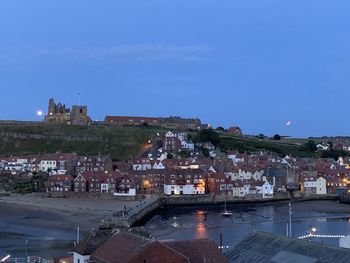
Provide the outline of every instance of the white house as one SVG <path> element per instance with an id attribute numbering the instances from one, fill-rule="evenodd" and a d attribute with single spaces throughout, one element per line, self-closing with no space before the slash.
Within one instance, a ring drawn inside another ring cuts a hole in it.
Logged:
<path id="1" fill-rule="evenodd" d="M 181 142 L 187 140 L 187 133 L 183 132 L 179 133 L 177 135 L 178 138 Z"/>
<path id="2" fill-rule="evenodd" d="M 176 133 L 171 132 L 173 131 L 168 131 L 165 135 L 166 138 L 172 138 L 177 137 Z"/>
<path id="3" fill-rule="evenodd" d="M 153 164 L 152 169 L 161 170 L 165 169 L 165 167 L 161 161 L 157 161 Z"/>
<path id="4" fill-rule="evenodd" d="M 325 143 L 320 143 L 316 145 L 317 150 L 321 151 L 325 151 L 329 149 L 329 145 Z"/>
<path id="5" fill-rule="evenodd" d="M 236 152 L 230 151 L 232 152 L 229 152 L 227 156 L 228 158 L 228 159 L 232 160 L 234 164 L 241 163 L 245 162 L 244 161 L 244 155 L 242 154 L 237 154 Z"/>
<path id="6" fill-rule="evenodd" d="M 322 177 L 318 177 L 315 176 L 311 177 L 304 177 L 304 185 L 303 183 L 304 189 L 304 193 L 307 194 L 327 194 L 326 181 L 327 180 Z"/>
<path id="7" fill-rule="evenodd" d="M 132 165 L 132 169 L 135 171 L 138 171 L 143 170 L 141 171 L 152 169 L 152 167 L 151 160 L 146 158 L 142 158 L 135 160 Z"/>
<path id="8" fill-rule="evenodd" d="M 47 171 L 56 169 L 57 167 L 57 161 L 53 159 L 42 159 L 39 164 L 39 170 L 43 172 L 47 172 Z"/>
<path id="9" fill-rule="evenodd" d="M 248 184 L 244 184 L 240 182 L 234 182 L 232 190 L 232 193 L 234 197 L 244 197 L 248 194 L 249 194 L 250 185 Z"/>
<path id="10" fill-rule="evenodd" d="M 272 198 L 274 195 L 274 189 L 273 185 L 269 184 L 269 182 L 265 181 L 261 181 L 259 182 L 255 182 L 254 184 L 257 194 L 262 194 L 262 197 L 265 198 Z"/>
<path id="11" fill-rule="evenodd" d="M 192 141 L 188 141 L 184 140 L 185 141 L 181 141 L 181 148 L 186 150 L 193 151 L 194 149 L 194 143 Z"/>
<path id="12" fill-rule="evenodd" d="M 189 172 L 171 173 L 166 175 L 164 185 L 164 193 L 167 195 L 190 195 L 205 194 L 205 185 L 204 178 L 203 174 L 197 172 L 193 172 L 187 171 Z"/>
<path id="13" fill-rule="evenodd" d="M 79 253 L 75 252 L 73 254 L 73 263 L 88 263 L 90 258 L 90 255 L 80 255 Z"/>

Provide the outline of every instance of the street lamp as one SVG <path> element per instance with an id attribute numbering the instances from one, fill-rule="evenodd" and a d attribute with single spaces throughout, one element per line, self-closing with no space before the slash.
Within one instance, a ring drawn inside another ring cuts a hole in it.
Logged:
<path id="1" fill-rule="evenodd" d="M 2 258 L 0 262 L 6 262 L 10 257 L 9 253 L 7 256 L 6 254 L 6 256 Z"/>
<path id="2" fill-rule="evenodd" d="M 314 226 L 313 228 L 310 224 L 309 230 L 309 234 L 312 235 L 316 234 L 317 230 Z"/>

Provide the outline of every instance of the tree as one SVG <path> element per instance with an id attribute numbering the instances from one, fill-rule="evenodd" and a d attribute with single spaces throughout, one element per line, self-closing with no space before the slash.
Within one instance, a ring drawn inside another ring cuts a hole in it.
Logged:
<path id="1" fill-rule="evenodd" d="M 279 134 L 275 134 L 273 137 L 273 140 L 281 140 L 281 136 Z"/>
<path id="2" fill-rule="evenodd" d="M 309 140 L 306 144 L 307 148 L 310 152 L 314 152 L 318 149 L 317 148 L 316 144 L 314 140 Z"/>
<path id="3" fill-rule="evenodd" d="M 183 151 L 183 150 L 179 152 L 179 156 L 182 158 L 186 158 L 190 157 L 190 153 L 187 151 Z"/>
<path id="4" fill-rule="evenodd" d="M 208 149 L 204 148 L 202 148 L 202 153 L 204 157 L 210 157 L 210 154 Z"/>
<path id="5" fill-rule="evenodd" d="M 265 135 L 261 133 L 257 136 L 259 139 L 264 139 L 265 137 Z"/>
<path id="6" fill-rule="evenodd" d="M 342 150 L 338 151 L 332 150 L 333 151 L 327 150 L 326 151 L 322 151 L 321 154 L 321 158 L 334 158 L 332 159 L 339 160 L 337 159 L 341 156 L 344 157 L 348 155 L 348 153 L 346 151 Z"/>
<path id="7" fill-rule="evenodd" d="M 328 142 L 329 148 L 332 152 L 333 148 L 333 142 L 331 141 Z"/>
<path id="8" fill-rule="evenodd" d="M 221 126 L 220 126 L 215 129 L 219 131 L 224 131 L 225 129 Z"/>
<path id="9" fill-rule="evenodd" d="M 210 142 L 215 146 L 217 146 L 220 142 L 221 139 L 220 138 L 219 134 L 214 131 L 215 130 L 209 129 L 202 129 L 204 130 L 200 130 L 198 133 L 195 141 L 200 142 Z"/>

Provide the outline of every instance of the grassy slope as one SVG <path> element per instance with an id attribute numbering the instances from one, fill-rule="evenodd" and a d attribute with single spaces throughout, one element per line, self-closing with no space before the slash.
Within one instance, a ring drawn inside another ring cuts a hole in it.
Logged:
<path id="1" fill-rule="evenodd" d="M 226 136 L 222 136 L 220 146 L 225 149 L 238 149 L 242 151 L 255 151 L 264 149 L 269 151 L 274 152 L 282 156 L 289 154 L 293 156 L 304 157 L 315 157 L 318 155 L 315 153 L 307 152 L 299 150 L 299 146 L 307 141 L 307 139 L 298 139 L 297 143 L 291 140 L 277 141 L 266 139 L 261 139 L 250 137 L 249 138 L 245 137 Z"/>
<path id="2" fill-rule="evenodd" d="M 0 126 L 0 132 L 7 132 L 23 134 L 30 134 L 66 137 L 62 139 L 53 138 L 37 139 L 30 138 L 16 139 L 12 136 L 0 136 L 0 155 L 15 154 L 28 154 L 60 151 L 65 152 L 73 152 L 89 154 L 108 153 L 115 159 L 126 159 L 136 155 L 148 139 L 152 138 L 157 131 L 152 128 L 120 127 L 94 126 L 83 127 L 79 126 Z M 77 138 L 91 138 L 96 141 L 77 142 L 79 141 L 69 141 L 70 136 Z"/>
<path id="3" fill-rule="evenodd" d="M 0 136 L 0 155 L 8 155 L 29 154 L 62 151 L 63 152 L 76 152 L 82 154 L 89 154 L 94 155 L 100 153 L 110 153 L 113 159 L 124 160 L 136 156 L 148 140 L 153 138 L 158 131 L 162 135 L 167 130 L 151 127 L 121 127 L 99 126 L 4 126 L 0 126 L 0 133 L 6 132 L 22 134 L 40 135 L 49 136 L 49 138 L 41 139 L 26 138 L 16 139 L 12 136 Z M 274 141 L 266 139 L 263 140 L 252 137 L 238 137 L 221 135 L 221 140 L 220 147 L 223 149 L 237 149 L 245 151 L 254 151 L 264 149 L 283 155 L 290 154 L 294 156 L 311 157 L 316 155 L 313 153 L 299 151 L 299 145 L 306 142 L 308 139 L 287 139 L 279 141 Z M 52 136 L 61 136 L 78 138 L 91 138 L 96 141 L 84 142 L 70 141 L 66 138 L 62 139 L 52 138 Z M 193 137 L 196 134 L 192 133 Z"/>

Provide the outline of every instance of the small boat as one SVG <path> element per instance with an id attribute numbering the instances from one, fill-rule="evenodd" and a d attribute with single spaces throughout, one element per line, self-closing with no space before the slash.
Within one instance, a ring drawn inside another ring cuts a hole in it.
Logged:
<path id="1" fill-rule="evenodd" d="M 233 212 L 227 210 L 226 207 L 226 197 L 225 199 L 225 208 L 223 212 L 220 214 L 227 217 L 229 217 L 233 215 Z"/>
<path id="2" fill-rule="evenodd" d="M 233 212 L 225 210 L 225 211 L 221 213 L 222 215 L 228 217 L 233 215 Z"/>

